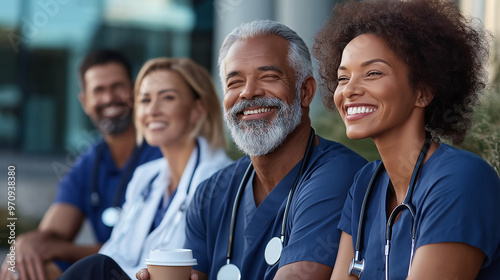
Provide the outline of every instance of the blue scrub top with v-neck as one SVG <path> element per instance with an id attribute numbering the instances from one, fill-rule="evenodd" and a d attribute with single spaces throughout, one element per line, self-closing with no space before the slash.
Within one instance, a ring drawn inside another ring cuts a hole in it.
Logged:
<path id="1" fill-rule="evenodd" d="M 485 161 L 478 156 L 466 151 L 455 148 L 445 144 L 440 144 L 439 148 L 432 154 L 423 167 L 413 193 L 412 202 L 416 211 L 415 218 L 416 235 L 415 240 L 415 252 L 423 245 L 435 243 L 450 242 L 464 243 L 480 249 L 487 256 L 477 279 L 497 279 L 500 273 L 500 179 L 494 169 Z M 365 213 L 363 237 L 360 254 L 365 260 L 365 268 L 360 279 L 385 279 L 385 258 L 384 251 L 387 214 L 386 209 L 386 200 L 389 178 L 385 170 L 379 177 L 369 196 Z M 404 210 L 401 216 L 394 224 L 393 228 L 389 263 L 390 279 L 407 279 L 411 248 L 411 218 L 408 211 Z M 357 175 L 347 198 L 338 228 L 351 235 L 355 248 L 360 211 L 366 189 L 379 161 L 368 163 Z"/>
<path id="2" fill-rule="evenodd" d="M 246 188 L 240 204 L 236 225 L 231 263 L 237 265 L 241 271 L 242 279 L 273 279 L 278 269 L 287 264 L 300 261 L 309 261 L 331 266 L 335 263 L 340 235 L 340 231 L 336 228 L 347 193 L 355 174 L 366 162 L 363 158 L 341 144 L 320 138 L 320 143 L 313 150 L 310 161 L 298 185 L 292 200 L 287 220 L 287 229 L 284 247 L 280 261 L 273 266 L 267 265 L 264 259 L 264 249 L 271 238 L 280 236 L 284 210 L 289 191 L 300 168 L 300 161 L 267 196 L 256 208 L 251 182 Z M 244 157 L 228 167 L 218 172 L 200 185 L 187 212 L 187 240 L 184 248 L 190 248 L 198 262 L 193 268 L 206 274 L 209 279 L 215 279 L 220 268 L 226 263 L 229 230 L 234 199 L 243 176 L 250 162 L 249 157 Z"/>
<path id="3" fill-rule="evenodd" d="M 125 187 L 119 195 L 118 205 L 113 205 L 116 194 L 119 190 L 119 185 L 125 175 L 125 184 L 130 180 L 136 167 L 142 164 L 158 158 L 162 157 L 161 151 L 156 147 L 149 146 L 144 140 L 141 147 L 137 147 L 134 149 L 140 149 L 140 153 L 135 161 L 129 159 L 125 165 L 121 168 L 116 167 L 112 157 L 110 149 L 106 142 L 101 139 L 99 142 L 91 146 L 86 153 L 82 154 L 75 163 L 71 170 L 63 177 L 58 187 L 54 203 L 64 203 L 72 205 L 81 210 L 92 226 L 97 242 L 103 243 L 110 238 L 112 228 L 104 224 L 102 220 L 102 212 L 109 207 L 120 207 L 123 203 L 125 199 L 126 188 Z M 98 171 L 97 186 L 92 186 L 92 179 L 94 168 L 100 145 L 102 152 L 98 161 Z M 94 206 L 91 202 L 92 190 L 94 187 L 100 195 L 101 202 L 98 206 Z M 130 170 L 129 174 L 125 173 Z"/>

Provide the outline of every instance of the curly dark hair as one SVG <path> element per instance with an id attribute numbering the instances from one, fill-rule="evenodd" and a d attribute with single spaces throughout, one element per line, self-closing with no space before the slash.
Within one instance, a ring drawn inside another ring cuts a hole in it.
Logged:
<path id="1" fill-rule="evenodd" d="M 426 108 L 425 120 L 426 128 L 436 137 L 449 140 L 455 145 L 461 144 L 471 126 L 474 109 L 479 103 L 479 95 L 485 88 L 487 81 L 486 64 L 489 52 L 489 36 L 481 24 L 465 17 L 453 2 L 445 0 L 382 0 L 366 2 L 349 1 L 336 5 L 329 19 L 315 37 L 313 52 L 319 63 L 321 81 L 323 90 L 321 94 L 326 107 L 332 111 L 335 107 L 332 96 L 338 84 L 337 72 L 345 46 L 358 35 L 369 33 L 384 39 L 398 57 L 409 66 L 409 83 L 415 89 L 421 89 L 434 94 L 433 100 Z"/>

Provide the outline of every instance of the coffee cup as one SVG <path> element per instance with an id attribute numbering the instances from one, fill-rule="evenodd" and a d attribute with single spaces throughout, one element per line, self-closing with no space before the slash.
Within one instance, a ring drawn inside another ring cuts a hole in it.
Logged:
<path id="1" fill-rule="evenodd" d="M 191 249 L 178 249 L 160 250 L 156 249 L 150 251 L 149 257 L 146 261 L 150 278 L 150 280 L 189 280 L 191 272 L 192 266 L 197 264 L 197 261 L 193 257 Z"/>

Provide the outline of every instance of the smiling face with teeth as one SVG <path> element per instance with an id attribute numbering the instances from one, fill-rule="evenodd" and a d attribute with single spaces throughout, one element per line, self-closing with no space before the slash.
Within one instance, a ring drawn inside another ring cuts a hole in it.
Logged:
<path id="1" fill-rule="evenodd" d="M 418 100 L 418 92 L 411 87 L 408 77 L 408 67 L 387 45 L 381 38 L 370 34 L 364 34 L 355 38 L 345 47 L 338 71 L 338 85 L 334 94 L 334 100 L 337 108 L 346 126 L 347 136 L 352 139 L 360 139 L 369 137 L 373 139 L 387 134 L 400 135 L 416 122 L 423 121 L 423 112 Z"/>
<path id="2" fill-rule="evenodd" d="M 283 143 L 287 136 L 300 124 L 303 112 L 301 106 L 300 92 L 295 88 L 296 82 L 294 69 L 289 65 L 288 52 L 288 42 L 284 39 L 275 35 L 264 36 L 237 40 L 230 48 L 224 62 L 225 91 L 224 100 L 225 118 L 231 131 L 232 136 L 237 146 L 247 154 L 253 156 L 259 156 L 267 154 Z"/>
<path id="3" fill-rule="evenodd" d="M 200 100 L 195 98 L 193 91 L 180 75 L 174 71 L 164 70 L 155 70 L 145 76 L 142 80 L 136 102 L 135 117 L 141 131 L 149 145 L 163 147 L 171 147 L 188 142 L 190 135 L 201 116 L 204 112 Z"/>
<path id="4" fill-rule="evenodd" d="M 224 106 L 226 111 L 237 103 L 242 100 L 250 100 L 263 97 L 264 98 L 272 97 L 277 98 L 288 104 L 292 104 L 295 98 L 296 78 L 294 70 L 289 64 L 288 53 L 289 43 L 284 39 L 275 35 L 269 35 L 267 36 L 257 37 L 238 40 L 231 46 L 224 61 L 225 78 L 224 91 Z M 267 107 L 247 107 L 241 114 L 240 119 L 247 120 L 261 118 L 272 118 L 273 108 Z"/>
<path id="5" fill-rule="evenodd" d="M 125 67 L 120 64 L 113 62 L 93 66 L 86 71 L 84 75 L 85 89 L 79 96 L 83 108 L 85 112 L 90 118 L 96 127 L 104 134 L 114 135 L 119 134 L 132 125 L 133 96 L 132 83 L 130 80 Z"/>

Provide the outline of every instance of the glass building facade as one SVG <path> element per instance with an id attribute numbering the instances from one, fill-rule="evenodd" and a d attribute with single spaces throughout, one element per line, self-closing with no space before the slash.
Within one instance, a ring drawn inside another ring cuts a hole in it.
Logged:
<path id="1" fill-rule="evenodd" d="M 299 33 L 310 47 L 313 42 L 313 36 L 319 30 L 337 1 L 329 0 L 142 0 L 1 0 L 0 5 L 0 107 L 0 148 L 22 152 L 63 153 L 71 149 L 80 151 L 80 143 L 86 138 L 85 134 L 94 129 L 82 110 L 77 98 L 79 90 L 77 79 L 77 68 L 83 56 L 91 50 L 102 48 L 116 48 L 132 60 L 134 75 L 146 59 L 161 56 L 189 57 L 211 70 L 215 82 L 220 88 L 216 65 L 217 51 L 224 37 L 239 24 L 256 19 L 273 19 L 283 22 Z M 472 15 L 481 18 L 496 37 L 500 37 L 500 25 L 495 17 L 500 11 L 500 2 L 495 0 L 458 0 L 462 9 Z M 325 113 L 317 97 L 312 112 L 313 116 Z"/>

